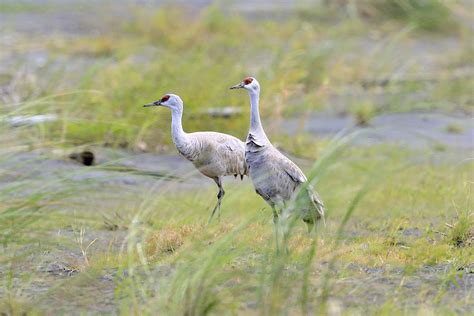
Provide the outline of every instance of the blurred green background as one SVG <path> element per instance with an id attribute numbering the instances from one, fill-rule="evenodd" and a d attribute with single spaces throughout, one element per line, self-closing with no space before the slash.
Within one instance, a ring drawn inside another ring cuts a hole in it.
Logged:
<path id="1" fill-rule="evenodd" d="M 307 117 L 308 113 L 319 112 L 353 117 L 356 123 L 365 124 L 376 114 L 417 110 L 430 110 L 472 114 L 472 27 L 472 4 L 468 1 L 427 1 L 405 0 L 237 2 L 225 1 L 170 2 L 152 1 L 137 2 L 77 1 L 2 1 L 3 48 L 2 53 L 2 115 L 57 114 L 61 120 L 46 126 L 43 137 L 54 142 L 73 144 L 95 143 L 134 148 L 139 147 L 154 151 L 171 142 L 168 131 L 169 113 L 140 108 L 141 104 L 152 101 L 169 92 L 179 94 L 185 102 L 185 129 L 190 131 L 208 129 L 227 132 L 245 138 L 249 109 L 246 96 L 231 92 L 226 89 L 248 75 L 256 76 L 262 84 L 262 111 L 271 134 L 279 127 L 279 119 L 286 117 Z M 207 119 L 209 112 L 221 117 L 219 110 L 227 107 L 235 117 Z"/>

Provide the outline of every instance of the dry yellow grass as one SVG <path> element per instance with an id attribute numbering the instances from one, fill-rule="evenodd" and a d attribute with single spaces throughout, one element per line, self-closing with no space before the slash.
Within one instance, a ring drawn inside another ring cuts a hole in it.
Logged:
<path id="1" fill-rule="evenodd" d="M 146 253 L 149 258 L 153 258 L 158 256 L 162 254 L 168 254 L 173 253 L 184 244 L 187 238 L 200 231 L 203 229 L 203 225 L 192 224 L 188 225 L 183 225 L 179 227 L 164 227 L 161 229 L 152 233 L 148 238 L 146 242 Z"/>

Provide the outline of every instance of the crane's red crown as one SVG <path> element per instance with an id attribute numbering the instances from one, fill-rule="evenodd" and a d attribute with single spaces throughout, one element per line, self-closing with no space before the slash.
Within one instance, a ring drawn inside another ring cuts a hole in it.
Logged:
<path id="1" fill-rule="evenodd" d="M 247 85 L 251 83 L 252 83 L 253 79 L 253 78 L 250 77 L 246 77 L 243 81 L 245 85 Z"/>
<path id="2" fill-rule="evenodd" d="M 162 95 L 161 102 L 165 102 L 171 97 L 168 95 L 164 95 L 163 97 Z"/>

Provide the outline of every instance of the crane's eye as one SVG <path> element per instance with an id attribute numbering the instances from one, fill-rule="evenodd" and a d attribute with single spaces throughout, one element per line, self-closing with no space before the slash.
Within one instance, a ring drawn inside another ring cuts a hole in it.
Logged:
<path id="1" fill-rule="evenodd" d="M 170 96 L 169 95 L 165 95 L 161 98 L 161 102 L 165 102 L 169 100 Z"/>
<path id="2" fill-rule="evenodd" d="M 253 78 L 248 77 L 244 79 L 244 84 L 247 85 L 251 83 L 252 83 L 253 79 Z"/>

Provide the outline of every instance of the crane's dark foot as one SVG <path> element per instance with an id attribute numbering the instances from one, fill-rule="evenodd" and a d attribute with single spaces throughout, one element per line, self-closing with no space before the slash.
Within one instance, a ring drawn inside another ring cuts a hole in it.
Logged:
<path id="1" fill-rule="evenodd" d="M 217 211 L 218 221 L 220 221 L 220 215 L 221 199 L 224 194 L 223 191 L 221 196 L 221 192 L 219 192 L 218 197 L 220 194 L 220 198 L 219 198 L 217 203 L 212 212 L 208 220 L 208 225 L 210 224 L 213 218 Z"/>
<path id="2" fill-rule="evenodd" d="M 217 212 L 217 219 L 219 223 L 221 219 L 221 217 L 220 206 L 219 205 Z"/>
<path id="3" fill-rule="evenodd" d="M 208 225 L 210 224 L 215 214 L 219 207 L 219 201 L 214 208 L 208 220 Z"/>

